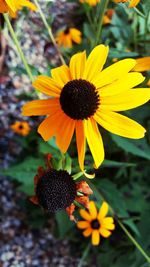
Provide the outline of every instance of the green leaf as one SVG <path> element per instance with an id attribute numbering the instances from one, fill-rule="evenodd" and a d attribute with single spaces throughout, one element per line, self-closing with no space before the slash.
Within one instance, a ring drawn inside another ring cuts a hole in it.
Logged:
<path id="1" fill-rule="evenodd" d="M 145 158 L 146 159 L 150 160 L 150 149 L 144 150 L 143 151 L 142 142 L 141 140 L 137 140 L 139 141 L 139 145 L 135 140 L 132 140 L 120 137 L 120 136 L 115 135 L 111 135 L 112 139 L 117 145 L 117 146 L 121 148 L 125 151 L 134 155 Z M 141 144 L 141 148 L 140 146 Z"/>
<path id="2" fill-rule="evenodd" d="M 74 225 L 73 222 L 70 221 L 68 216 L 66 212 L 64 211 L 60 211 L 56 213 L 55 216 L 58 228 L 58 233 L 60 238 L 64 238 L 67 234 L 67 232 L 69 232 Z"/>
<path id="3" fill-rule="evenodd" d="M 137 166 L 135 165 L 137 164 L 133 163 L 119 162 L 111 160 L 104 160 L 104 161 L 101 167 L 111 167 L 109 168 L 113 167 L 111 168 L 115 167 L 113 168 L 119 167 L 117 168 L 122 167 L 128 167 Z"/>
<path id="4" fill-rule="evenodd" d="M 21 163 L 17 165 L 11 167 L 4 171 L 3 172 L 4 175 L 7 175 L 21 183 L 21 184 L 19 187 L 19 189 L 29 195 L 32 195 L 34 192 L 34 176 L 36 175 L 38 167 L 43 165 L 43 161 L 41 159 L 37 159 L 32 157 L 28 157 Z"/>

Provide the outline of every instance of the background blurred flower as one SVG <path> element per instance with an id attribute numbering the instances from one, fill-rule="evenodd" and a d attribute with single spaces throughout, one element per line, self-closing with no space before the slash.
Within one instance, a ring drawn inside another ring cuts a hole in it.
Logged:
<path id="1" fill-rule="evenodd" d="M 150 57 L 142 57 L 144 58 L 140 58 L 136 59 L 137 64 L 135 66 L 133 69 L 133 71 L 136 71 L 141 72 L 150 70 Z"/>
<path id="2" fill-rule="evenodd" d="M 86 3 L 90 5 L 91 6 L 95 6 L 98 2 L 99 4 L 100 0 L 78 0 L 82 3 Z"/>
<path id="3" fill-rule="evenodd" d="M 4 13 L 9 12 L 10 16 L 15 18 L 17 14 L 17 10 L 18 11 L 23 7 L 27 7 L 33 11 L 36 11 L 37 8 L 36 7 L 34 4 L 27 0 L 0 0 L 0 13 Z"/>
<path id="4" fill-rule="evenodd" d="M 108 204 L 105 202 L 103 202 L 99 211 L 100 212 L 98 212 L 94 202 L 92 201 L 90 201 L 88 211 L 87 211 L 83 209 L 80 210 L 80 213 L 81 217 L 85 220 L 79 221 L 77 222 L 77 226 L 79 229 L 83 229 L 83 235 L 86 237 L 92 236 L 92 244 L 95 245 L 99 245 L 100 241 L 100 235 L 105 238 L 107 238 L 112 234 L 111 231 L 115 229 L 114 221 L 112 217 L 106 217 L 106 216 L 108 212 Z"/>
<path id="5" fill-rule="evenodd" d="M 82 33 L 77 29 L 75 28 L 68 28 L 62 31 L 58 32 L 56 39 L 57 42 L 59 46 L 64 46 L 66 48 L 72 48 L 73 44 L 73 42 L 77 44 L 80 44 L 82 39 L 81 38 Z"/>
<path id="6" fill-rule="evenodd" d="M 11 129 L 16 133 L 23 136 L 27 136 L 29 133 L 31 129 L 29 123 L 24 121 L 16 121 L 15 123 L 11 125 Z"/>
<path id="7" fill-rule="evenodd" d="M 129 3 L 129 7 L 133 7 L 137 6 L 140 1 L 141 0 L 114 0 L 114 2 L 119 3 L 123 3 L 128 2 Z"/>

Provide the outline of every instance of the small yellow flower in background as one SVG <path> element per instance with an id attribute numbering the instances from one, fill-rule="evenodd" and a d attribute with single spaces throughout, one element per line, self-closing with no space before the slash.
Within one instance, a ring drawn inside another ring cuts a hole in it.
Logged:
<path id="1" fill-rule="evenodd" d="M 147 83 L 147 86 L 150 87 L 150 78 Z"/>
<path id="2" fill-rule="evenodd" d="M 81 4 L 82 3 L 86 3 L 90 5 L 90 6 L 94 6 L 97 5 L 98 2 L 99 4 L 100 0 L 79 0 Z"/>
<path id="3" fill-rule="evenodd" d="M 129 7 L 131 8 L 137 6 L 140 1 L 141 0 L 114 0 L 115 3 L 127 3 L 125 2 L 129 3 Z"/>
<path id="4" fill-rule="evenodd" d="M 38 100 L 34 100 L 24 105 L 22 114 L 28 116 L 47 115 L 47 117 L 39 126 L 38 131 L 46 142 L 53 136 L 55 136 L 57 145 L 64 154 L 67 151 L 72 139 L 74 132 L 76 133 L 76 139 L 79 163 L 81 170 L 84 170 L 84 162 L 86 146 L 86 139 L 92 154 L 96 168 L 98 168 L 104 159 L 104 150 L 102 138 L 98 128 L 97 122 L 102 127 L 111 132 L 118 135 L 129 138 L 138 139 L 144 137 L 146 131 L 141 125 L 125 116 L 118 113 L 120 111 L 130 110 L 147 102 L 150 98 L 150 90 L 146 88 L 133 88 L 145 80 L 142 74 L 135 72 L 129 73 L 136 64 L 136 60 L 132 59 L 125 59 L 117 62 L 102 70 L 107 58 L 109 48 L 103 45 L 97 45 L 86 59 L 86 51 L 75 54 L 71 59 L 69 66 L 65 65 L 52 69 L 51 72 L 52 77 L 39 75 L 32 85 L 38 90 L 49 96 L 49 99 Z"/>
<path id="5" fill-rule="evenodd" d="M 24 121 L 16 121 L 15 123 L 11 125 L 11 129 L 16 133 L 23 136 L 27 136 L 29 133 L 31 129 L 29 123 Z"/>
<path id="6" fill-rule="evenodd" d="M 77 44 L 80 44 L 82 40 L 81 37 L 82 34 L 78 29 L 74 28 L 67 28 L 66 30 L 62 31 L 60 31 L 57 35 L 56 40 L 59 46 L 64 46 L 66 48 L 72 48 L 73 44 L 73 42 Z"/>
<path id="7" fill-rule="evenodd" d="M 9 13 L 11 17 L 15 18 L 17 16 L 17 12 L 23 8 L 21 7 L 27 7 L 33 11 L 36 11 L 37 7 L 34 4 L 27 0 L 0 0 L 0 13 L 7 13 L 7 12 Z"/>
<path id="8" fill-rule="evenodd" d="M 108 238 L 112 233 L 111 231 L 115 229 L 114 220 L 112 217 L 106 217 L 106 216 L 108 212 L 108 204 L 105 202 L 103 202 L 99 211 L 98 212 L 94 202 L 92 201 L 90 201 L 88 211 L 87 211 L 83 209 L 80 210 L 80 213 L 81 217 L 85 220 L 79 221 L 77 223 L 77 227 L 84 230 L 82 234 L 86 237 L 92 236 L 92 240 L 91 240 L 93 245 L 99 245 L 100 241 L 100 236 L 105 237 L 103 238 Z"/>
<path id="9" fill-rule="evenodd" d="M 133 69 L 133 71 L 136 71 L 141 72 L 150 70 L 150 57 L 142 57 L 144 58 L 140 58 L 136 59 L 137 64 L 135 66 Z"/>

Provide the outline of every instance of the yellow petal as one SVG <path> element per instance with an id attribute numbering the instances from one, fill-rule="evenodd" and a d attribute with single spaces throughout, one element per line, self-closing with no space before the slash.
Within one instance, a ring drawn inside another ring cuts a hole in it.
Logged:
<path id="1" fill-rule="evenodd" d="M 131 89 L 121 94 L 112 96 L 104 97 L 101 98 L 101 104 L 100 108 L 101 110 L 105 109 L 115 111 L 123 111 L 135 108 L 144 104 L 148 101 L 150 100 L 150 89 L 141 88 L 139 89 Z"/>
<path id="2" fill-rule="evenodd" d="M 102 86 L 110 84 L 118 79 L 120 79 L 125 75 L 131 70 L 133 69 L 133 68 L 136 64 L 136 60 L 132 59 L 125 59 L 120 61 L 119 61 L 113 64 L 105 69 L 98 75 L 97 76 L 93 81 L 94 85 L 98 88 L 102 87 Z"/>
<path id="3" fill-rule="evenodd" d="M 112 83 L 101 88 L 99 92 L 101 97 L 110 96 L 116 95 L 124 92 L 127 91 L 132 88 L 138 85 L 143 82 L 145 78 L 142 74 L 138 73 L 134 72 L 136 73 L 129 73 L 125 75 L 118 80 Z M 97 88 L 96 84 L 95 85 Z"/>
<path id="4" fill-rule="evenodd" d="M 15 12 L 17 11 L 15 4 L 15 2 L 11 0 L 5 0 L 5 1 L 12 11 Z"/>
<path id="5" fill-rule="evenodd" d="M 85 133 L 87 140 L 88 144 L 92 154 L 96 168 L 98 168 L 104 159 L 104 151 L 102 138 L 99 131 L 96 123 L 93 118 L 91 118 L 87 120 L 84 122 L 85 131 Z"/>
<path id="6" fill-rule="evenodd" d="M 69 69 L 67 65 L 62 65 L 62 66 L 52 69 L 51 72 L 52 78 L 59 84 L 60 88 L 63 88 L 65 84 L 69 82 L 71 79 L 70 73 Z"/>
<path id="7" fill-rule="evenodd" d="M 101 224 L 102 228 L 104 228 L 108 230 L 114 230 L 115 229 L 115 225 L 113 224 L 107 223 L 109 224 L 102 224 L 104 223 Z"/>
<path id="8" fill-rule="evenodd" d="M 137 63 L 133 69 L 133 71 L 136 71 L 141 72 L 150 70 L 150 57 L 145 57 L 137 59 L 136 60 Z"/>
<path id="9" fill-rule="evenodd" d="M 82 209 L 78 212 L 80 212 L 81 217 L 87 221 L 91 221 L 91 216 L 86 210 Z"/>
<path id="10" fill-rule="evenodd" d="M 85 136 L 83 122 L 81 120 L 77 120 L 79 121 L 76 121 L 76 141 L 77 145 L 78 157 L 80 167 L 82 171 L 84 170 L 84 166 L 85 150 Z"/>
<path id="11" fill-rule="evenodd" d="M 0 0 L 0 13 L 4 13 L 8 11 L 8 7 L 6 3 L 2 0 Z"/>
<path id="12" fill-rule="evenodd" d="M 102 236 L 106 238 L 110 236 L 111 234 L 111 232 L 106 229 L 102 228 L 101 227 L 99 231 Z"/>
<path id="13" fill-rule="evenodd" d="M 101 71 L 106 61 L 109 49 L 109 48 L 103 45 L 98 45 L 93 49 L 88 58 L 86 64 L 85 73 L 84 71 L 83 79 L 85 79 L 89 81 L 92 81 L 96 74 L 97 75 Z"/>
<path id="14" fill-rule="evenodd" d="M 93 220 L 97 218 L 97 209 L 95 205 L 94 201 L 90 201 L 89 206 L 89 210 L 90 216 Z"/>
<path id="15" fill-rule="evenodd" d="M 32 85 L 38 90 L 43 93 L 47 95 L 52 96 L 59 97 L 61 90 L 60 88 L 55 81 L 51 78 L 46 76 L 40 75 L 40 77 L 39 75 L 35 81 L 34 81 Z"/>
<path id="16" fill-rule="evenodd" d="M 47 115 L 54 114 L 58 109 L 60 105 L 58 99 L 54 98 L 54 99 L 35 100 L 32 101 L 24 105 L 22 109 L 22 115 L 27 116 L 32 116 L 43 115 Z"/>
<path id="17" fill-rule="evenodd" d="M 19 0 L 19 5 L 22 7 L 27 7 L 33 11 L 36 11 L 37 9 L 37 8 L 34 4 L 29 1 L 25 0 Z M 18 0 L 17 1 L 18 3 Z"/>
<path id="18" fill-rule="evenodd" d="M 56 131 L 58 127 L 62 122 L 61 118 L 62 120 L 62 112 L 60 111 L 58 111 L 56 112 L 50 116 L 45 119 L 39 126 L 38 128 L 38 132 L 42 137 L 45 141 L 47 141 L 53 136 L 56 134 Z"/>
<path id="19" fill-rule="evenodd" d="M 59 128 L 56 134 L 56 143 L 57 145 L 63 153 L 67 153 L 66 152 L 69 146 L 74 132 L 75 126 L 75 121 L 64 114 L 62 114 L 62 117 L 60 123 Z"/>
<path id="20" fill-rule="evenodd" d="M 131 0 L 129 7 L 131 8 L 137 6 L 140 1 L 141 0 Z"/>
<path id="21" fill-rule="evenodd" d="M 92 233 L 92 244 L 95 245 L 99 245 L 100 241 L 100 235 L 98 230 L 93 230 Z"/>
<path id="22" fill-rule="evenodd" d="M 86 57 L 86 52 L 84 51 L 85 52 L 78 53 L 73 56 L 72 57 L 70 61 L 70 71 L 72 79 L 80 79 L 82 78 L 85 67 Z"/>
<path id="23" fill-rule="evenodd" d="M 106 215 L 102 217 L 104 219 L 101 221 L 101 224 L 111 224 L 114 223 L 114 219 L 112 217 L 105 217 Z M 108 212 L 108 209 L 107 212 Z M 108 214 L 106 213 L 106 214 Z M 106 203 L 107 204 L 107 203 Z M 105 218 L 104 217 L 105 217 Z"/>
<path id="24" fill-rule="evenodd" d="M 74 28 L 70 28 L 70 34 L 72 39 L 75 43 L 80 44 L 82 40 L 81 37 L 82 34 L 78 29 Z"/>
<path id="25" fill-rule="evenodd" d="M 96 113 L 94 117 L 95 119 L 102 127 L 111 132 L 118 135 L 129 138 L 138 139 L 144 137 L 146 130 L 139 124 L 133 120 L 130 119 L 125 116 L 119 114 L 115 112 L 107 111 L 102 111 Z"/>
<path id="26" fill-rule="evenodd" d="M 78 221 L 77 223 L 77 227 L 81 229 L 85 229 L 90 227 L 90 223 L 87 221 Z"/>
<path id="27" fill-rule="evenodd" d="M 103 202 L 99 211 L 98 216 L 97 218 L 99 218 L 97 219 L 101 221 L 107 214 L 108 212 L 108 204 L 105 202 Z"/>
<path id="28" fill-rule="evenodd" d="M 92 228 L 88 227 L 90 228 L 87 228 L 87 229 L 83 231 L 83 235 L 86 237 L 90 236 L 92 233 Z"/>

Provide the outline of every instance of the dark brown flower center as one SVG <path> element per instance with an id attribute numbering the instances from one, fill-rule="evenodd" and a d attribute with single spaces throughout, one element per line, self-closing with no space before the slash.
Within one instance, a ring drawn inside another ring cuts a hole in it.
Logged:
<path id="1" fill-rule="evenodd" d="M 98 220 L 96 219 L 94 220 L 92 220 L 91 224 L 91 228 L 94 229 L 99 229 L 100 228 L 100 224 Z"/>
<path id="2" fill-rule="evenodd" d="M 65 35 L 68 35 L 69 33 L 69 28 L 66 28 L 64 32 Z"/>
<path id="3" fill-rule="evenodd" d="M 87 119 L 91 116 L 94 115 L 99 105 L 100 101 L 99 96 L 94 85 L 91 83 L 85 80 L 80 79 L 78 80 L 73 80 L 68 82 L 63 88 L 60 95 L 60 102 L 62 109 L 67 115 L 73 119 L 78 120 L 82 120 Z"/>
<path id="4" fill-rule="evenodd" d="M 19 128 L 20 130 L 23 129 L 23 125 L 19 125 Z"/>
<path id="5" fill-rule="evenodd" d="M 54 212 L 58 210 L 64 209 L 71 205 L 71 204 L 74 200 L 76 195 L 76 187 L 75 183 L 69 173 L 63 170 L 59 170 L 59 171 L 52 169 L 50 169 L 40 178 L 36 187 L 36 194 L 38 198 L 39 202 L 40 205 L 46 210 L 50 212 Z"/>

